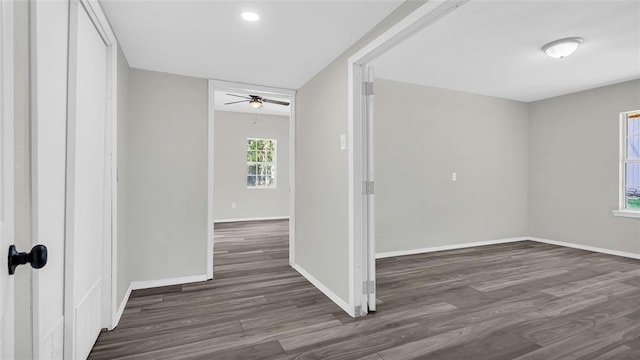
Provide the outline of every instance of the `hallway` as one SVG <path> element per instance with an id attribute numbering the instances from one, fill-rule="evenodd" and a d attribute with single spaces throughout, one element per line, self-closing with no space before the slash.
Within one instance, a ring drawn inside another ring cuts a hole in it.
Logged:
<path id="1" fill-rule="evenodd" d="M 102 331 L 89 359 L 273 359 L 285 354 L 277 339 L 339 325 L 339 319 L 349 317 L 334 304 L 288 265 L 288 220 L 215 224 L 214 280 L 205 282 L 134 291 L 118 327 L 112 332 Z"/>

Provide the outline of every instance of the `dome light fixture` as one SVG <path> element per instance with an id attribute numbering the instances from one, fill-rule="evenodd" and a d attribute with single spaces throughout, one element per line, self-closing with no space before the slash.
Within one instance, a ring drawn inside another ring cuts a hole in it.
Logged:
<path id="1" fill-rule="evenodd" d="M 250 101 L 249 102 L 250 106 L 256 109 L 257 109 L 263 106 L 263 102 L 259 99 L 255 98 Z"/>
<path id="2" fill-rule="evenodd" d="M 246 21 L 250 22 L 254 22 L 259 20 L 259 16 L 257 13 L 253 12 L 243 12 L 241 15 L 242 18 Z"/>
<path id="3" fill-rule="evenodd" d="M 580 45 L 584 42 L 584 39 L 579 37 L 570 37 L 553 41 L 543 46 L 542 49 L 549 57 L 556 59 L 562 59 L 570 55 L 575 52 Z"/>

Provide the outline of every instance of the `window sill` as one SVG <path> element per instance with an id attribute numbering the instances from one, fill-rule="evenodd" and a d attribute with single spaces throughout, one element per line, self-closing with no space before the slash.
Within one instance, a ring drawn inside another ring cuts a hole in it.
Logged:
<path id="1" fill-rule="evenodd" d="M 611 210 L 612 214 L 617 217 L 640 218 L 640 211 L 620 210 Z"/>

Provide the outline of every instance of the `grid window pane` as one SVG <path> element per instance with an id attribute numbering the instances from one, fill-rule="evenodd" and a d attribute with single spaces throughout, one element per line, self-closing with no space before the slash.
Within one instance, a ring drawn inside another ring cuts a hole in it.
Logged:
<path id="1" fill-rule="evenodd" d="M 631 136 L 627 137 L 627 159 L 639 159 L 640 157 L 640 136 Z"/>
<path id="2" fill-rule="evenodd" d="M 276 140 L 270 139 L 247 138 L 247 152 L 246 156 L 247 164 L 247 187 L 276 187 Z"/>
<path id="3" fill-rule="evenodd" d="M 636 135 L 640 135 L 640 118 L 630 118 L 628 119 L 627 120 L 627 134 L 630 136 Z"/>
<path id="4" fill-rule="evenodd" d="M 625 190 L 626 208 L 640 209 L 640 163 L 626 163 L 625 166 Z"/>

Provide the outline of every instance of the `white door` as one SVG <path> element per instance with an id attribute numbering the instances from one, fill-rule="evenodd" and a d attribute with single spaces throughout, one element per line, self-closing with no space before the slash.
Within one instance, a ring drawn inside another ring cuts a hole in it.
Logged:
<path id="1" fill-rule="evenodd" d="M 110 200 L 111 164 L 105 155 L 110 150 L 108 134 L 107 118 L 109 49 L 93 19 L 94 13 L 89 13 L 83 3 L 72 0 L 70 9 L 69 78 L 67 185 L 67 219 L 65 275 L 65 309 L 65 359 L 86 359 L 102 327 L 103 261 L 107 248 L 105 244 L 110 237 L 111 215 L 109 209 Z"/>
<path id="2" fill-rule="evenodd" d="M 65 0 L 35 1 L 30 3 L 31 49 L 31 133 L 32 143 L 32 240 L 34 244 L 45 244 L 48 249 L 48 263 L 46 267 L 32 273 L 33 359 L 61 359 L 63 355 L 64 292 L 65 180 L 66 154 L 67 81 L 68 20 L 69 3 Z"/>
<path id="3" fill-rule="evenodd" d="M 0 268 L 0 359 L 14 359 L 14 341 L 13 337 L 14 315 L 13 307 L 14 295 L 14 283 L 12 277 L 8 273 L 6 262 L 9 247 L 12 243 L 13 233 L 13 95 L 13 20 L 13 5 L 11 0 L 2 0 L 0 4 L 0 151 L 1 155 L 0 178 L 0 257 L 2 264 Z"/>
<path id="4" fill-rule="evenodd" d="M 375 191 L 374 186 L 375 182 L 374 171 L 373 153 L 374 149 L 373 136 L 373 106 L 374 96 L 373 85 L 374 81 L 373 68 L 369 66 L 364 66 L 364 78 L 366 83 L 371 84 L 368 91 L 365 92 L 364 111 L 364 117 L 366 124 L 364 125 L 365 131 L 363 138 L 365 146 L 365 159 L 364 163 L 365 169 L 364 173 L 371 187 L 370 191 L 367 191 L 367 196 L 365 208 L 367 221 L 366 230 L 367 253 L 365 259 L 367 266 L 367 297 L 368 311 L 376 311 L 376 261 L 375 257 L 376 253 L 375 240 L 375 206 L 374 202 L 375 198 Z"/>

